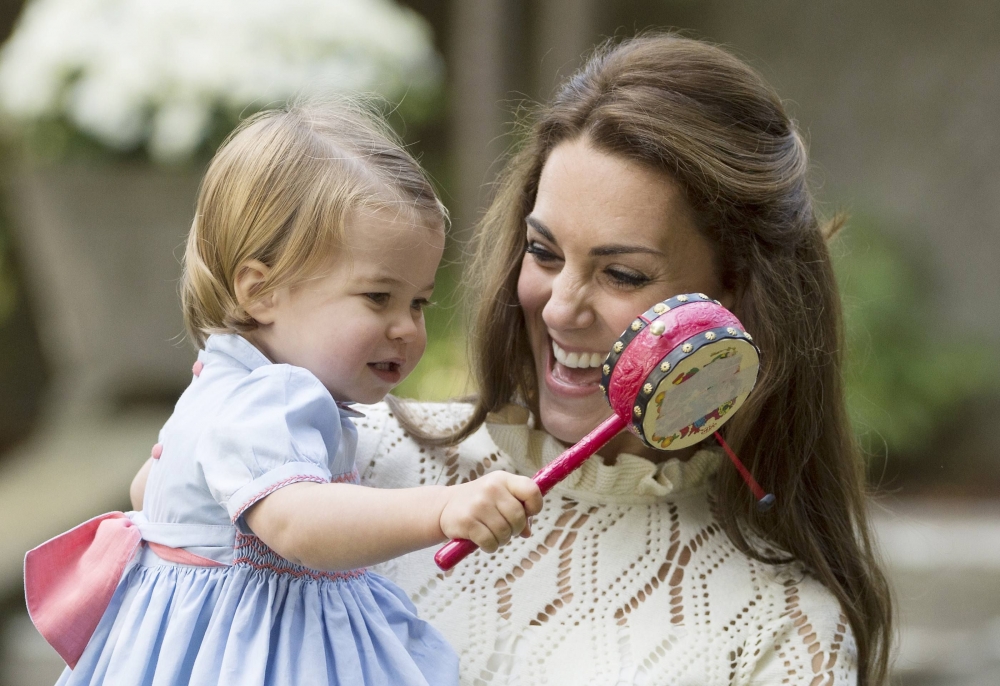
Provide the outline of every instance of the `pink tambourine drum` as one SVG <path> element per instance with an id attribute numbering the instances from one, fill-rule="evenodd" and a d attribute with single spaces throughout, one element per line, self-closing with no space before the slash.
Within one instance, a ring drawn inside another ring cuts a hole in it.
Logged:
<path id="1" fill-rule="evenodd" d="M 617 416 L 630 418 L 628 428 L 649 446 L 661 450 L 678 450 L 700 442 L 720 428 L 744 402 L 754 388 L 759 370 L 759 351 L 738 319 L 718 302 L 703 294 L 682 294 L 657 304 L 635 319 L 614 345 L 602 368 L 601 388 Z"/>
<path id="2" fill-rule="evenodd" d="M 759 368 L 759 351 L 737 318 L 717 301 L 698 293 L 679 295 L 657 304 L 635 319 L 617 341 L 603 364 L 601 388 L 615 413 L 532 477 L 543 494 L 581 465 L 624 428 L 628 428 L 647 445 L 658 450 L 677 450 L 696 444 L 716 432 L 746 400 L 755 385 Z M 434 557 L 440 569 L 448 570 L 477 548 L 472 541 L 457 539 L 443 546 Z M 757 508 L 764 512 L 774 504 L 774 496 L 764 492 L 717 432 L 716 438 L 758 499 Z"/>

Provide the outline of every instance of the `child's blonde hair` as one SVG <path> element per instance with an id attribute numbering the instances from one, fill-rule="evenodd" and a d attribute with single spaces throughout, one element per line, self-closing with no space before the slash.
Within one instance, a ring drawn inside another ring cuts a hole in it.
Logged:
<path id="1" fill-rule="evenodd" d="M 418 224 L 444 229 L 448 216 L 422 169 L 378 116 L 355 101 L 301 103 L 259 113 L 242 122 L 223 144 L 210 163 L 200 188 L 195 217 L 187 241 L 180 295 L 188 334 L 199 348 L 210 333 L 245 333 L 258 326 L 236 299 L 235 284 L 241 264 L 256 259 L 269 267 L 267 278 L 253 294 L 256 299 L 315 275 L 340 243 L 348 214 L 359 209 L 391 207 L 411 215 Z"/>

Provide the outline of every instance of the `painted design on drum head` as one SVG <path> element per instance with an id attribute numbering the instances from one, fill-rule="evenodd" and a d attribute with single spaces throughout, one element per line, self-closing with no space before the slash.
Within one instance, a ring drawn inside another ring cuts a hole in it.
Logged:
<path id="1" fill-rule="evenodd" d="M 701 347 L 676 365 L 674 372 L 660 381 L 648 405 L 642 424 L 643 433 L 654 447 L 677 449 L 696 443 L 712 433 L 723 423 L 726 416 L 741 405 L 754 386 L 758 371 L 759 359 L 753 346 L 725 339 Z"/>
<path id="2" fill-rule="evenodd" d="M 725 359 L 737 354 L 735 347 L 728 347 L 727 349 L 712 352 L 710 361 L 705 364 L 706 367 L 720 359 Z M 687 372 L 677 375 L 672 382 L 673 385 L 679 385 L 688 380 L 701 370 L 699 367 L 695 367 Z"/>

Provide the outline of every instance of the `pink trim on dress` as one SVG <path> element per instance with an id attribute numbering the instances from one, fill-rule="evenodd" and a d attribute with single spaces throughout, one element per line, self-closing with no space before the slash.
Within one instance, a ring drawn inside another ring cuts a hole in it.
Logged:
<path id="1" fill-rule="evenodd" d="M 330 483 L 343 483 L 360 484 L 360 476 L 359 472 L 356 468 L 351 471 L 343 473 L 332 478 Z"/>
<path id="2" fill-rule="evenodd" d="M 295 564 L 283 558 L 256 536 L 244 534 L 237 532 L 235 545 L 236 555 L 232 565 L 241 565 L 248 566 L 256 570 L 265 570 L 278 574 L 287 575 L 297 578 L 308 578 L 314 580 L 330 580 L 334 581 L 354 579 L 364 576 L 367 572 L 366 568 L 336 572 L 318 570 Z"/>
<path id="3" fill-rule="evenodd" d="M 271 485 L 247 500 L 232 517 L 231 521 L 235 524 L 246 510 L 258 502 L 262 498 L 287 485 L 300 482 L 305 482 L 328 483 L 327 479 L 314 475 L 296 475 L 283 480 Z"/>

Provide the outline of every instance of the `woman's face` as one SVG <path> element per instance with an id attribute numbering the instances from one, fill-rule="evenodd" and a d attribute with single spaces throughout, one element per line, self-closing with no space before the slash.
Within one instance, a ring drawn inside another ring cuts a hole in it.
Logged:
<path id="1" fill-rule="evenodd" d="M 722 290 L 710 243 L 697 232 L 690 209 L 679 187 L 667 176 L 626 159 L 596 150 L 585 137 L 561 143 L 551 151 L 541 174 L 535 205 L 526 220 L 527 246 L 518 283 L 518 296 L 523 310 L 535 364 L 542 426 L 552 435 L 567 443 L 576 442 L 612 413 L 598 387 L 603 361 L 612 345 L 636 316 L 658 302 L 681 293 L 701 292 L 727 303 L 730 298 Z M 629 436 L 635 445 L 622 448 L 635 452 L 639 441 Z"/>

